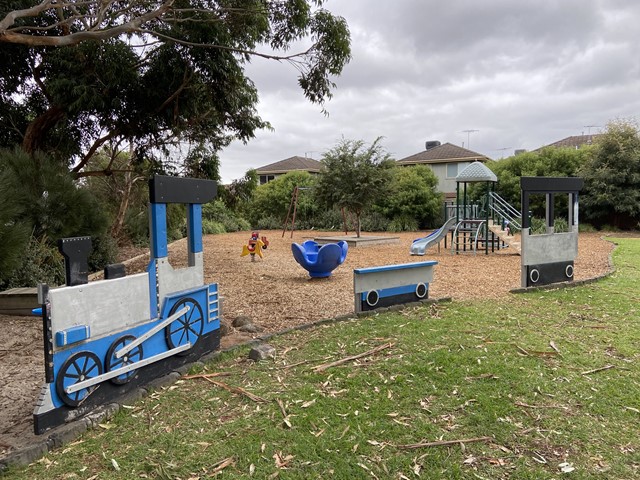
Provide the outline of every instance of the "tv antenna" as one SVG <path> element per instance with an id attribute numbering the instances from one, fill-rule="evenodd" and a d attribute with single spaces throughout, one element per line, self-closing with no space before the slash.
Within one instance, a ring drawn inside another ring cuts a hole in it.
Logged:
<path id="1" fill-rule="evenodd" d="M 583 126 L 583 128 L 588 128 L 588 133 L 589 137 L 591 135 L 590 132 L 591 128 L 600 128 L 600 126 L 596 125 L 585 125 L 587 126 Z"/>
<path id="2" fill-rule="evenodd" d="M 503 148 L 499 148 L 495 150 L 500 151 L 502 152 L 501 157 L 501 159 L 504 158 L 504 151 L 511 149 L 513 147 L 501 147 Z"/>
<path id="3" fill-rule="evenodd" d="M 470 143 L 470 134 L 472 133 L 479 132 L 479 130 L 475 129 L 466 129 L 468 130 L 464 130 L 461 132 L 467 133 L 467 147 L 465 148 L 469 149 Z"/>

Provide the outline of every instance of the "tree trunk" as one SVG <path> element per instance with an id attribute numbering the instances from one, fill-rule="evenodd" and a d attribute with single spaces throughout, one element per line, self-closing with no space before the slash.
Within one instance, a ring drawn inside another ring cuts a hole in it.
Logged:
<path id="1" fill-rule="evenodd" d="M 132 177 L 132 173 L 127 171 L 124 175 L 124 185 L 121 193 L 121 197 L 118 212 L 111 228 L 111 235 L 114 239 L 118 239 L 122 231 L 131 194 L 132 186 L 135 181 Z"/>
<path id="2" fill-rule="evenodd" d="M 61 106 L 53 105 L 46 111 L 34 119 L 29 125 L 25 133 L 22 146 L 25 151 L 30 154 L 41 148 L 48 133 L 65 115 L 65 111 Z"/>
<path id="3" fill-rule="evenodd" d="M 360 238 L 361 234 L 361 230 L 360 213 L 356 213 L 356 237 L 359 238 Z"/>

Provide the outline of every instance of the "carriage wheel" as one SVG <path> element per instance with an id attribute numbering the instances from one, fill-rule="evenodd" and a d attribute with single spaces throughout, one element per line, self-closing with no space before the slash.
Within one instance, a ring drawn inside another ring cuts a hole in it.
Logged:
<path id="1" fill-rule="evenodd" d="M 115 341 L 109 348 L 106 355 L 105 364 L 106 371 L 109 372 L 126 366 L 139 361 L 143 359 L 143 350 L 142 345 L 138 345 L 118 359 L 115 355 L 116 352 L 128 344 L 134 341 L 136 337 L 132 335 L 124 335 Z M 135 374 L 136 370 L 132 370 L 109 380 L 116 385 L 121 385 L 127 383 Z"/>
<path id="2" fill-rule="evenodd" d="M 190 307 L 188 312 L 179 317 L 165 328 L 165 335 L 167 343 L 171 349 L 185 344 L 190 343 L 192 348 L 196 344 L 202 334 L 204 323 L 204 317 L 202 309 L 196 300 L 189 297 L 185 297 L 174 304 L 169 313 L 170 316 L 185 306 Z M 189 353 L 187 349 L 177 355 L 185 355 Z"/>
<path id="3" fill-rule="evenodd" d="M 102 366 L 99 358 L 94 352 L 84 351 L 73 355 L 66 360 L 58 373 L 56 380 L 56 389 L 59 396 L 66 405 L 73 407 L 80 405 L 92 392 L 97 386 L 97 384 L 78 391 L 68 394 L 65 389 L 77 383 L 93 378 L 102 374 Z"/>

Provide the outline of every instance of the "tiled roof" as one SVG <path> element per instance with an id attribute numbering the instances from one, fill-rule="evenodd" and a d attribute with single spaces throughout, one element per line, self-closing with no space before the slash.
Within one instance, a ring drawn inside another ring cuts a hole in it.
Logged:
<path id="1" fill-rule="evenodd" d="M 477 161 L 475 161 L 463 169 L 456 177 L 456 182 L 460 183 L 465 182 L 497 182 L 497 177 L 490 169 L 483 164 Z"/>
<path id="2" fill-rule="evenodd" d="M 486 162 L 489 158 L 481 154 L 452 144 L 447 142 L 443 144 L 399 160 L 396 162 L 399 164 L 418 164 L 427 163 L 425 164 L 454 162 L 475 161 Z"/>
<path id="3" fill-rule="evenodd" d="M 590 145 L 600 137 L 603 135 L 601 134 L 594 134 L 592 135 L 585 135 L 571 136 L 545 146 L 539 148 L 533 151 L 539 151 L 545 148 L 551 147 L 560 148 L 573 148 L 577 149 L 585 145 Z"/>
<path id="4" fill-rule="evenodd" d="M 288 158 L 256 169 L 256 173 L 264 175 L 264 174 L 285 173 L 291 171 L 302 171 L 319 172 L 322 164 L 318 161 L 311 158 L 296 156 Z"/>

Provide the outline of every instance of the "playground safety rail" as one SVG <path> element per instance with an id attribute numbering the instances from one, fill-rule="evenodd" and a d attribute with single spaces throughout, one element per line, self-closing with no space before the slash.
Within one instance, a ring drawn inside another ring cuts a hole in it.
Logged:
<path id="1" fill-rule="evenodd" d="M 502 220 L 508 220 L 510 224 L 518 230 L 521 230 L 521 224 L 519 220 L 521 217 L 521 213 L 499 195 L 495 192 L 490 192 L 490 196 L 493 202 L 490 202 L 490 208 L 500 219 L 502 224 Z"/>

